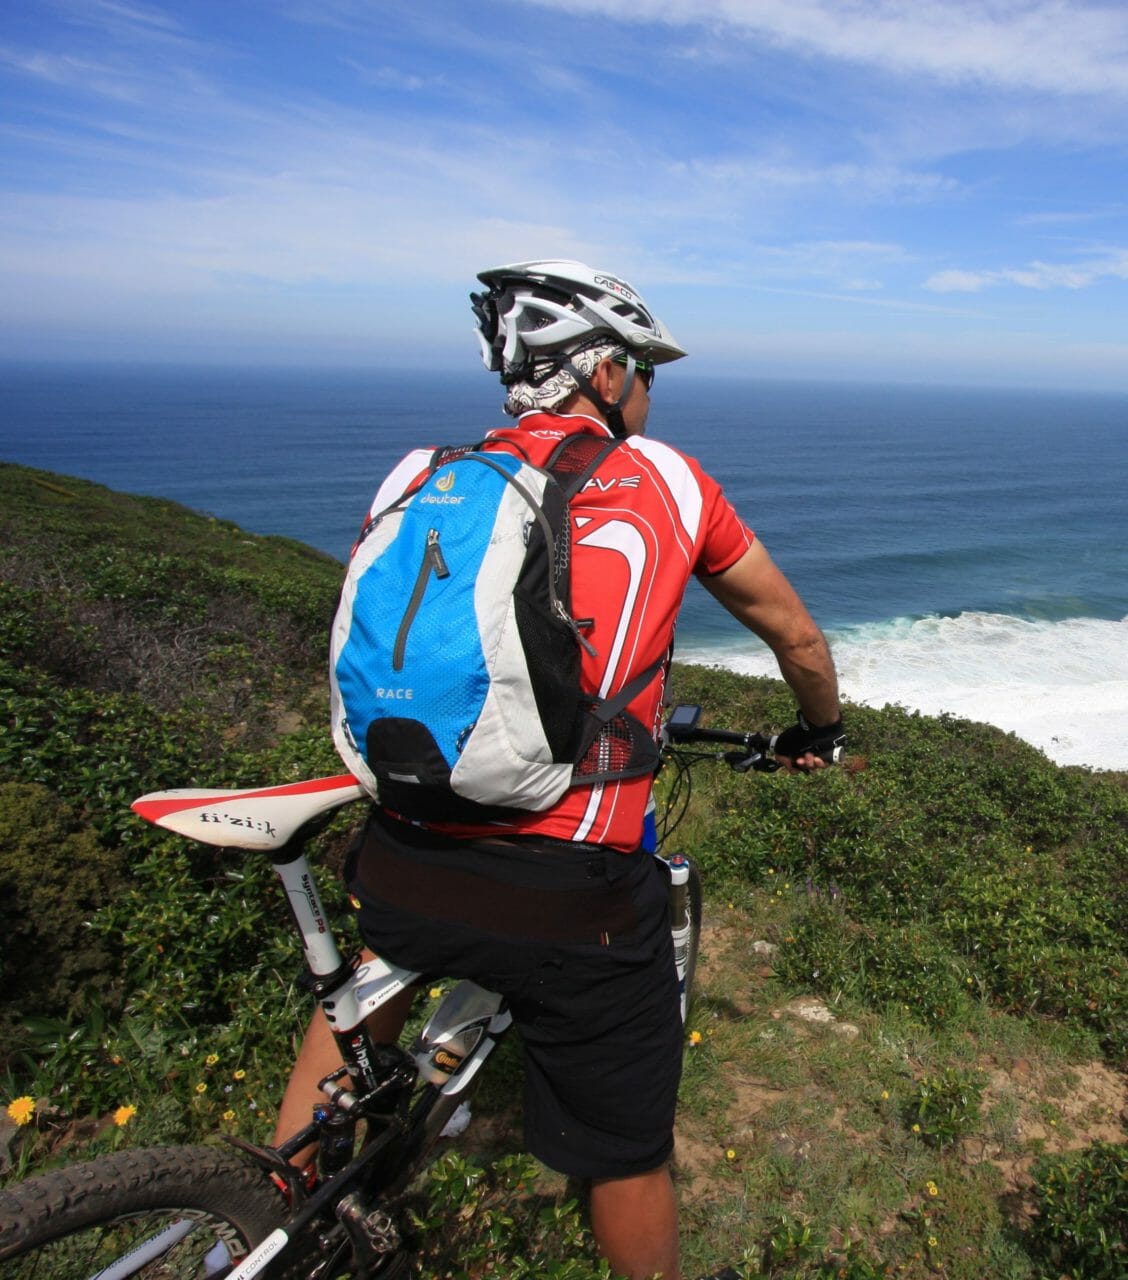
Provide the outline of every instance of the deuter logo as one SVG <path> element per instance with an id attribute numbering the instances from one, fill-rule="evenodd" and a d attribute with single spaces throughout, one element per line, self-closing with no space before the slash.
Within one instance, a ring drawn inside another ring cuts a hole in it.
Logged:
<path id="1" fill-rule="evenodd" d="M 455 481 L 455 473 L 452 468 L 439 477 L 436 481 L 436 487 L 440 492 L 447 493 L 453 488 Z"/>
<path id="2" fill-rule="evenodd" d="M 408 687 L 394 688 L 390 688 L 376 687 L 373 692 L 376 698 L 383 700 L 413 700 L 413 688 Z"/>
<path id="3" fill-rule="evenodd" d="M 423 504 L 436 505 L 457 505 L 464 501 L 464 496 L 455 496 L 445 493 L 438 495 L 425 493 L 419 498 L 419 502 Z"/>

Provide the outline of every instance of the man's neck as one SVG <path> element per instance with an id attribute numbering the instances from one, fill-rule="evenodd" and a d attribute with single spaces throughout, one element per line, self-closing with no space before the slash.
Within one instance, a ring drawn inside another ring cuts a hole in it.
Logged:
<path id="1" fill-rule="evenodd" d="M 561 408 L 554 409 L 533 409 L 526 411 L 520 415 L 517 421 L 521 424 L 534 417 L 543 416 L 572 419 L 590 425 L 598 430 L 599 434 L 612 434 L 604 418 L 596 411 L 582 407 L 574 408 Z"/>

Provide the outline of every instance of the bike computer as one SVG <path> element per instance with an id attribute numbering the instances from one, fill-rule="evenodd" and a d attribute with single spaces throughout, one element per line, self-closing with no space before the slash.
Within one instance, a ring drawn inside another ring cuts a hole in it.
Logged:
<path id="1" fill-rule="evenodd" d="M 690 704 L 678 704 L 671 711 L 665 721 L 666 734 L 671 738 L 690 733 L 696 728 L 701 715 L 702 709 L 700 705 Z"/>

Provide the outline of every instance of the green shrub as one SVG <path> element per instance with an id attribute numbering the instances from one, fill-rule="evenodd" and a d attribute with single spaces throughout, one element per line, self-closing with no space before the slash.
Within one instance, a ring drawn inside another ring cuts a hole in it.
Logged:
<path id="1" fill-rule="evenodd" d="M 1128 1147 L 1099 1142 L 1083 1151 L 1045 1159 L 1035 1168 L 1033 1186 L 1038 1212 L 1028 1239 L 1032 1256 L 1048 1265 L 1048 1274 L 1067 1277 L 1071 1280 L 1122 1280 L 1128 1273 Z"/>
<path id="2" fill-rule="evenodd" d="M 47 788 L 37 783 L 0 782 L 0 985 L 5 993 L 5 1042 L 10 1048 L 21 1010 L 36 1009 L 49 1016 L 62 1016 L 77 1009 L 84 987 L 95 986 L 102 1001 L 112 1007 L 119 974 L 118 949 L 112 938 L 92 933 L 88 925 L 95 912 L 121 894 L 125 885 L 120 853 L 103 847 L 74 811 Z"/>
<path id="3" fill-rule="evenodd" d="M 488 1166 L 449 1152 L 428 1171 L 423 1202 L 414 1215 L 421 1253 L 416 1263 L 419 1280 L 438 1280 L 442 1277 L 497 1274 L 512 1280 L 612 1280 L 608 1263 L 596 1257 L 592 1240 L 584 1227 L 577 1200 L 535 1193 L 536 1163 L 527 1156 L 507 1156 Z"/>
<path id="4" fill-rule="evenodd" d="M 925 1076 L 917 1083 L 915 1094 L 906 1106 L 906 1122 L 914 1133 L 930 1145 L 942 1148 L 952 1144 L 974 1128 L 979 1119 L 984 1081 L 978 1074 L 954 1068 L 946 1068 L 939 1073 Z"/>
<path id="5" fill-rule="evenodd" d="M 841 905 L 831 897 L 813 900 L 789 922 L 783 942 L 773 962 L 776 975 L 789 985 L 803 987 L 831 996 L 845 994 L 858 997 L 862 988 L 863 950 L 860 926 L 850 918 Z"/>
<path id="6" fill-rule="evenodd" d="M 1006 869 L 965 870 L 950 885 L 951 901 L 937 919 L 938 932 L 948 937 L 974 970 L 978 984 L 1003 1008 L 1075 1021 L 1096 1030 L 1113 1061 L 1128 1056 L 1128 1013 L 1126 1009 L 1128 958 L 1123 951 L 1122 922 L 1113 917 L 1107 894 L 1082 894 L 1055 857 L 1036 855 L 1028 848 L 1012 857 Z"/>

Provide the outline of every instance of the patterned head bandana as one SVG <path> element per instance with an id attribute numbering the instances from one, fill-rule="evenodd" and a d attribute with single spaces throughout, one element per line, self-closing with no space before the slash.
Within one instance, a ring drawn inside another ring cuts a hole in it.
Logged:
<path id="1" fill-rule="evenodd" d="M 574 377 L 558 368 L 555 359 L 536 361 L 531 378 L 510 385 L 504 408 L 506 413 L 515 417 L 531 410 L 550 411 L 556 409 L 579 389 Z M 583 349 L 570 353 L 566 358 L 586 379 L 590 377 L 600 362 L 623 351 L 622 344 L 607 340 L 601 340 Z"/>

